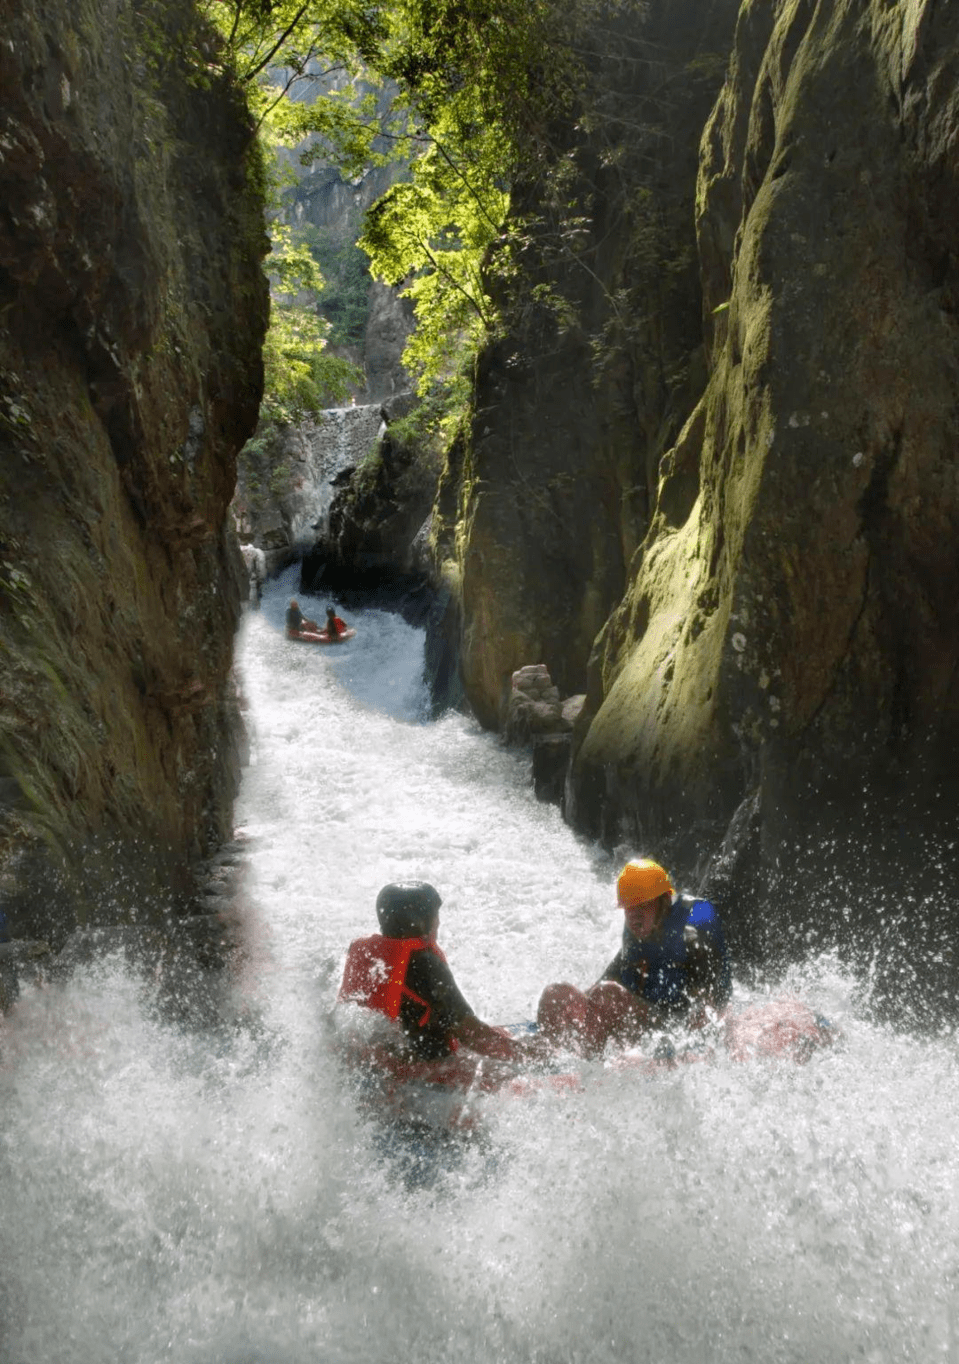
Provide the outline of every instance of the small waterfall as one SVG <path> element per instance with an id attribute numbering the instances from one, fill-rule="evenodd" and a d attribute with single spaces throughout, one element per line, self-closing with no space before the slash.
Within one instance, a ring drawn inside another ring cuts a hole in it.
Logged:
<path id="1" fill-rule="evenodd" d="M 327 528 L 334 477 L 344 469 L 359 465 L 369 454 L 386 427 L 380 404 L 327 409 L 297 430 L 301 449 L 289 494 L 290 530 L 293 546 L 302 552 L 311 547 L 317 535 Z"/>
<path id="2" fill-rule="evenodd" d="M 380 403 L 328 409 L 284 432 L 280 442 L 268 455 L 254 456 L 245 470 L 242 463 L 233 510 L 251 581 L 250 600 L 259 599 L 254 575 L 268 576 L 306 554 L 327 527 L 334 480 L 344 469 L 361 464 L 374 448 L 387 425 Z"/>

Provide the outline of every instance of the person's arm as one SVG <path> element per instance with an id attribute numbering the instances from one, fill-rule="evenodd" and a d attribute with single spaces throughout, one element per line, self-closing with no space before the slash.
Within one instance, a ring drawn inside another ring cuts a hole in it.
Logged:
<path id="1" fill-rule="evenodd" d="M 462 1018 L 453 1030 L 453 1036 L 464 1046 L 480 1054 L 501 1060 L 512 1061 L 521 1059 L 526 1051 L 505 1030 L 488 1025 L 474 1015 L 467 1015 Z"/>
<path id="2" fill-rule="evenodd" d="M 428 1029 L 481 1054 L 503 1060 L 518 1060 L 524 1052 L 505 1031 L 488 1025 L 478 1018 L 459 990 L 448 964 L 430 951 L 417 951 L 412 954 L 407 973 L 407 986 L 418 996 L 429 1003 L 432 1013 Z"/>
<path id="3" fill-rule="evenodd" d="M 722 1008 L 727 1001 L 723 987 L 723 960 L 722 955 L 708 933 L 699 931 L 694 926 L 687 926 L 684 931 L 686 951 L 686 970 L 687 992 L 691 1002 L 700 1002 L 714 1009 Z"/>
<path id="4" fill-rule="evenodd" d="M 614 981 L 622 985 L 623 957 L 623 950 L 620 949 L 595 984 L 598 985 L 605 981 Z"/>

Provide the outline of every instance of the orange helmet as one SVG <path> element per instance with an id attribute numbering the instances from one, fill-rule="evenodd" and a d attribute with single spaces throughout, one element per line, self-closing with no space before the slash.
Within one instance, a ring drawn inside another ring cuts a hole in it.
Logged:
<path id="1" fill-rule="evenodd" d="M 627 863 L 620 874 L 617 883 L 618 902 L 624 909 L 653 900 L 664 894 L 674 894 L 674 888 L 665 870 L 657 863 L 649 859 L 633 859 Z"/>

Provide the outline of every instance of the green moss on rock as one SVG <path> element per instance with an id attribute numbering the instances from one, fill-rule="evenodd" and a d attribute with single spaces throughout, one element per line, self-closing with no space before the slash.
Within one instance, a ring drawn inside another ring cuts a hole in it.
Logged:
<path id="1" fill-rule="evenodd" d="M 6 210 L 0 237 L 0 638 L 0 762 L 17 799 L 0 806 L 0 870 L 7 902 L 23 908 L 40 879 L 27 849 L 40 845 L 65 879 L 82 884 L 84 851 L 99 841 L 163 850 L 173 863 L 189 863 L 229 833 L 237 772 L 231 661 L 243 577 L 226 512 L 234 486 L 236 451 L 254 426 L 262 383 L 260 353 L 268 299 L 260 262 L 266 248 L 250 123 L 236 91 L 208 76 L 202 61 L 204 35 L 191 4 L 178 0 L 141 4 L 92 0 L 85 4 L 3 5 L 5 41 L 0 52 L 5 151 L 0 180 Z M 48 903 L 54 937 L 84 898 L 78 890 L 67 913 Z"/>

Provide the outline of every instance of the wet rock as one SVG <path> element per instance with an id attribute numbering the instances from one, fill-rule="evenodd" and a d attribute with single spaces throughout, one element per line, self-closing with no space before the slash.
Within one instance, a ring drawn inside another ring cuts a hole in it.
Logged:
<path id="1" fill-rule="evenodd" d="M 222 969 L 226 965 L 231 952 L 237 948 L 239 940 L 239 924 L 228 915 L 221 912 L 208 912 L 177 921 L 169 943 L 174 954 L 186 954 L 189 961 L 195 962 L 206 971 Z"/>
<path id="2" fill-rule="evenodd" d="M 83 967 L 89 966 L 114 955 L 120 955 L 126 964 L 140 971 L 156 971 L 160 966 L 169 941 L 168 933 L 157 927 L 141 927 L 132 925 L 79 927 L 71 934 L 63 948 L 51 963 L 50 972 L 53 977 L 62 978 Z"/>
<path id="3" fill-rule="evenodd" d="M 10 1009 L 19 996 L 21 981 L 33 984 L 42 983 L 51 961 L 51 952 L 48 943 L 22 940 L 0 944 L 0 1014 Z"/>
<path id="4" fill-rule="evenodd" d="M 563 805 L 565 782 L 571 748 L 571 736 L 567 734 L 550 734 L 538 736 L 534 739 L 532 749 L 532 767 L 534 792 L 541 801 Z"/>
<path id="5" fill-rule="evenodd" d="M 268 576 L 310 553 L 318 534 L 325 535 L 333 487 L 369 457 L 383 429 L 384 415 L 378 403 L 327 409 L 302 422 L 279 430 L 270 445 L 254 452 L 249 446 L 241 457 L 232 509 L 241 540 L 257 547 L 263 555 Z"/>

